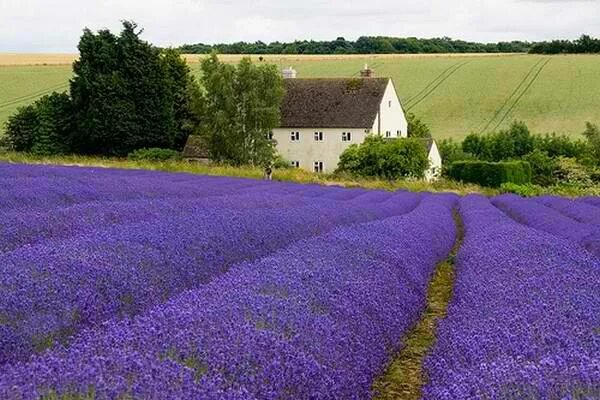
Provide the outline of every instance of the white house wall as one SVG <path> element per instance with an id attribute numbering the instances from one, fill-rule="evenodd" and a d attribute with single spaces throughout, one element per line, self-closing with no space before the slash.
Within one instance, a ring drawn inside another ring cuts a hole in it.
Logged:
<path id="1" fill-rule="evenodd" d="M 381 103 L 379 113 L 374 123 L 373 132 L 381 135 L 385 137 L 387 132 L 391 132 L 391 137 L 407 137 L 408 124 L 403 110 L 395 89 L 392 80 L 389 80 Z"/>
<path id="2" fill-rule="evenodd" d="M 442 159 L 439 150 L 435 141 L 433 141 L 431 148 L 429 152 L 428 157 L 430 164 L 429 169 L 425 173 L 425 178 L 428 182 L 434 180 L 440 176 L 442 167 Z"/>
<path id="3" fill-rule="evenodd" d="M 363 142 L 366 136 L 365 129 L 349 128 L 304 128 L 300 129 L 290 128 L 278 128 L 273 130 L 273 138 L 277 143 L 277 149 L 279 154 L 286 160 L 290 162 L 298 160 L 300 168 L 310 171 L 314 171 L 314 161 L 323 161 L 323 172 L 330 173 L 336 169 L 339 161 L 340 156 L 346 148 L 352 144 L 359 144 Z M 314 132 L 323 132 L 323 141 L 314 141 Z M 351 141 L 342 141 L 342 132 L 351 132 Z M 291 141 L 291 132 L 299 132 L 300 137 L 298 141 Z"/>

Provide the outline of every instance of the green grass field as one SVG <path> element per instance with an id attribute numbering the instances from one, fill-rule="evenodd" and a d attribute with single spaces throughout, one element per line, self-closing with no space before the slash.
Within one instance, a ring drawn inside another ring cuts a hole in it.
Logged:
<path id="1" fill-rule="evenodd" d="M 377 75 L 392 77 L 406 109 L 416 114 L 429 124 L 436 138 L 461 138 L 471 132 L 485 132 L 505 127 L 515 119 L 525 121 L 535 133 L 553 132 L 579 135 L 584 129 L 585 121 L 600 123 L 600 56 L 575 55 L 561 56 L 511 55 L 474 57 L 453 55 L 434 57 L 371 57 L 343 59 L 289 59 L 273 57 L 269 59 L 282 67 L 292 65 L 299 71 L 299 77 L 319 77 L 354 76 L 366 62 L 375 70 Z M 69 65 L 59 66 L 0 66 L 0 125 L 19 107 L 54 89 L 65 90 L 72 70 Z M 195 73 L 199 75 L 199 65 L 191 64 Z"/>

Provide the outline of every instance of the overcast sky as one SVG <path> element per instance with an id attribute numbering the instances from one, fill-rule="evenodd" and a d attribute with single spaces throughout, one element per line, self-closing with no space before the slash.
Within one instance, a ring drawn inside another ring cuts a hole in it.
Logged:
<path id="1" fill-rule="evenodd" d="M 241 41 L 290 41 L 296 39 L 330 40 L 340 36 L 352 40 L 362 35 L 374 35 L 432 37 L 448 36 L 468 40 L 485 42 L 516 39 L 537 40 L 556 38 L 577 38 L 582 32 L 600 37 L 600 0 L 359 0 L 326 1 L 312 0 L 295 1 L 283 0 L 95 0 L 0 0 L 0 52 L 74 52 L 83 26 L 95 30 L 102 28 L 119 29 L 120 19 L 132 19 L 145 29 L 144 38 L 160 46 L 175 46 L 185 43 L 211 43 Z"/>

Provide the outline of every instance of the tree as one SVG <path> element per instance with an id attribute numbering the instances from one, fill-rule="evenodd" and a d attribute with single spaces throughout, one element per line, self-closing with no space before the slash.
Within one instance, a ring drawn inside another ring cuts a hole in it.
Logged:
<path id="1" fill-rule="evenodd" d="M 590 149 L 593 164 L 596 165 L 600 164 L 600 128 L 596 125 L 590 122 L 586 122 L 586 129 L 583 134 L 587 141 Z"/>
<path id="2" fill-rule="evenodd" d="M 267 136 L 280 122 L 280 105 L 284 92 L 282 79 L 275 65 L 254 65 L 249 58 L 243 58 L 237 66 L 221 63 L 214 53 L 202 62 L 202 83 L 204 90 L 204 116 L 202 133 L 206 137 L 211 157 L 214 161 L 227 162 L 237 165 L 247 164 L 256 165 L 263 165 L 271 163 L 275 154 L 275 143 Z"/>
<path id="3" fill-rule="evenodd" d="M 174 95 L 171 90 L 170 81 L 164 63 L 161 59 L 159 49 L 140 39 L 141 32 L 135 23 L 124 21 L 121 34 L 117 37 L 105 29 L 95 34 L 86 28 L 79 44 L 80 58 L 74 64 L 74 77 L 71 82 L 71 92 L 76 118 L 76 133 L 74 137 L 74 151 L 82 153 L 102 154 L 123 156 L 136 149 L 147 147 L 171 147 L 175 145 L 177 133 L 177 124 L 174 113 Z"/>
<path id="4" fill-rule="evenodd" d="M 408 137 L 417 138 L 432 138 L 431 132 L 428 126 L 412 113 L 407 114 L 408 130 Z"/>
<path id="5" fill-rule="evenodd" d="M 534 139 L 526 125 L 521 122 L 514 122 L 509 129 L 495 133 L 484 135 L 471 134 L 466 137 L 462 144 L 462 148 L 464 152 L 470 154 L 476 158 L 482 160 L 495 162 L 505 160 L 522 157 L 532 151 L 534 147 Z"/>
<path id="6" fill-rule="evenodd" d="M 70 149 L 73 130 L 72 101 L 66 93 L 55 93 L 43 97 L 35 103 L 38 124 L 31 150 L 35 154 L 42 154 L 47 155 L 68 153 Z"/>
<path id="7" fill-rule="evenodd" d="M 556 175 L 558 168 L 557 158 L 552 157 L 542 150 L 536 149 L 522 158 L 524 160 L 530 163 L 532 170 L 532 183 L 543 186 L 550 186 L 556 183 Z"/>
<path id="8" fill-rule="evenodd" d="M 451 139 L 445 139 L 437 143 L 438 147 L 442 160 L 442 165 L 443 167 L 442 174 L 445 175 L 449 166 L 455 161 L 468 160 L 473 158 L 472 154 L 467 154 L 464 152 L 460 142 L 456 142 Z"/>
<path id="9" fill-rule="evenodd" d="M 173 49 L 166 49 L 162 51 L 161 56 L 163 67 L 167 76 L 167 83 L 172 97 L 175 128 L 173 139 L 173 148 L 179 150 L 183 149 L 188 136 L 198 133 L 199 127 L 201 122 L 202 106 L 202 99 L 199 85 L 194 76 L 192 75 L 189 67 L 178 51 Z"/>
<path id="10" fill-rule="evenodd" d="M 73 128 L 72 102 L 67 94 L 56 92 L 39 98 L 34 104 L 19 109 L 16 114 L 9 117 L 6 127 L 6 132 L 10 147 L 17 151 L 22 151 L 45 155 L 69 153 Z"/>
<path id="11" fill-rule="evenodd" d="M 34 105 L 29 105 L 24 107 L 19 108 L 16 113 L 9 117 L 6 124 L 6 131 L 7 143 L 10 148 L 16 151 L 30 151 L 35 139 L 38 122 L 38 116 L 36 108 Z"/>

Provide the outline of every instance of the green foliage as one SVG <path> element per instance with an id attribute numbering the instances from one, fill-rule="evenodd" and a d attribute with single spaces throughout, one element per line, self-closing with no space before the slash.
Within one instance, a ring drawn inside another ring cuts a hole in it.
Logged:
<path id="1" fill-rule="evenodd" d="M 532 184 L 517 184 L 509 182 L 501 184 L 500 189 L 501 193 L 513 193 L 525 197 L 530 197 L 539 196 L 544 194 L 544 188 L 538 185 Z"/>
<path id="2" fill-rule="evenodd" d="M 593 184 L 590 172 L 587 167 L 579 163 L 574 158 L 559 157 L 557 160 L 557 167 L 554 173 L 555 179 L 562 184 L 578 186 L 588 186 Z"/>
<path id="3" fill-rule="evenodd" d="M 583 133 L 583 135 L 586 139 L 590 149 L 590 153 L 591 159 L 593 165 L 600 165 L 600 129 L 597 125 L 587 122 L 586 125 L 586 129 Z"/>
<path id="4" fill-rule="evenodd" d="M 329 41 L 296 41 L 288 43 L 275 42 L 267 44 L 261 41 L 253 42 L 238 42 L 230 44 L 220 44 L 210 45 L 202 43 L 184 45 L 179 48 L 183 53 L 200 54 L 209 54 L 215 51 L 224 54 L 370 54 L 377 53 L 382 54 L 405 53 L 485 53 L 508 52 L 527 52 L 532 44 L 521 41 L 491 43 L 485 44 L 452 39 L 446 37 L 429 39 L 385 37 L 367 37 L 363 36 L 354 41 L 348 41 L 342 37 Z"/>
<path id="5" fill-rule="evenodd" d="M 412 113 L 408 113 L 406 117 L 408 124 L 408 137 L 417 138 L 431 138 L 432 136 L 431 132 L 428 126 Z"/>
<path id="6" fill-rule="evenodd" d="M 276 155 L 272 163 L 272 168 L 277 169 L 288 169 L 292 168 L 292 167 L 289 161 L 284 159 L 281 155 Z"/>
<path id="7" fill-rule="evenodd" d="M 565 54 L 600 53 L 600 39 L 593 38 L 588 35 L 582 35 L 580 38 L 574 41 L 566 40 L 555 40 L 548 42 L 542 42 L 536 43 L 530 48 L 529 52 L 533 54 Z"/>
<path id="8" fill-rule="evenodd" d="M 552 133 L 553 134 L 537 135 L 533 135 L 534 145 L 534 149 L 547 153 L 550 157 L 554 158 L 562 156 L 565 157 L 581 159 L 585 158 L 589 149 L 586 142 L 582 140 L 573 138 L 565 135 L 559 135 Z"/>
<path id="9" fill-rule="evenodd" d="M 447 177 L 448 168 L 452 163 L 456 161 L 467 160 L 473 158 L 472 155 L 468 154 L 463 151 L 461 142 L 456 142 L 451 139 L 445 139 L 436 143 L 442 159 L 442 175 Z"/>
<path id="10" fill-rule="evenodd" d="M 495 133 L 484 135 L 471 134 L 467 136 L 463 142 L 462 147 L 464 152 L 470 154 L 477 159 L 489 161 L 500 161 L 515 158 L 519 158 L 531 152 L 534 147 L 534 139 L 526 125 L 522 122 L 513 122 L 509 129 Z"/>
<path id="11" fill-rule="evenodd" d="M 531 167 L 528 162 L 520 161 L 499 162 L 477 161 L 458 161 L 451 164 L 448 171 L 448 175 L 453 179 L 467 183 L 473 183 L 489 187 L 499 187 L 504 183 L 527 184 L 531 182 L 532 174 Z"/>
<path id="12" fill-rule="evenodd" d="M 8 147 L 16 151 L 30 151 L 33 145 L 36 134 L 38 123 L 38 115 L 36 105 L 30 105 L 19 108 L 16 113 L 10 116 L 6 124 L 6 143 Z"/>
<path id="13" fill-rule="evenodd" d="M 284 92 L 282 79 L 275 65 L 254 65 L 249 58 L 243 58 L 237 66 L 223 63 L 213 54 L 202 62 L 202 84 L 204 89 L 205 111 L 202 135 L 206 137 L 212 161 L 225 162 L 235 165 L 266 165 L 271 163 L 275 155 L 275 143 L 267 135 L 280 123 L 280 105 Z"/>
<path id="14" fill-rule="evenodd" d="M 384 178 L 389 179 L 397 179 L 403 177 L 413 177 L 422 178 L 429 164 L 426 147 L 421 139 L 384 139 L 379 136 L 370 136 L 360 145 L 355 144 L 350 146 L 342 153 L 338 167 L 337 172 L 347 172 L 355 176 Z"/>
<path id="15" fill-rule="evenodd" d="M 86 28 L 79 44 L 80 57 L 73 65 L 74 77 L 71 83 L 71 91 L 76 117 L 76 127 L 73 144 L 76 153 L 124 156 L 134 150 L 148 147 L 181 148 L 186 133 L 193 131 L 196 120 L 193 114 L 192 99 L 196 89 L 183 60 L 178 60 L 175 52 L 167 50 L 161 53 L 159 49 L 140 39 L 141 32 L 135 23 L 124 21 L 121 33 L 117 36 L 106 30 L 94 33 Z"/>
<path id="16" fill-rule="evenodd" d="M 523 160 L 530 163 L 532 171 L 532 182 L 535 184 L 545 186 L 550 186 L 557 183 L 557 179 L 556 172 L 558 168 L 558 163 L 556 158 L 550 156 L 544 151 L 536 149 L 534 151 L 523 157 Z"/>
<path id="17" fill-rule="evenodd" d="M 156 148 L 145 148 L 136 150 L 130 153 L 127 158 L 133 161 L 157 161 L 178 160 L 182 159 L 181 153 L 175 150 L 170 149 Z"/>
<path id="18" fill-rule="evenodd" d="M 71 100 L 66 93 L 54 93 L 44 96 L 31 105 L 19 109 L 16 114 L 12 115 L 9 119 L 6 126 L 7 141 L 10 147 L 17 151 L 23 151 L 41 155 L 62 154 L 69 151 L 71 138 L 73 130 L 73 113 Z"/>
<path id="19" fill-rule="evenodd" d="M 198 133 L 201 120 L 202 109 L 203 105 L 200 87 L 196 79 L 192 74 L 190 68 L 179 52 L 173 49 L 164 49 L 161 53 L 161 60 L 166 74 L 170 93 L 172 94 L 174 120 L 175 122 L 175 131 L 173 139 L 173 148 L 182 150 L 188 137 Z"/>

